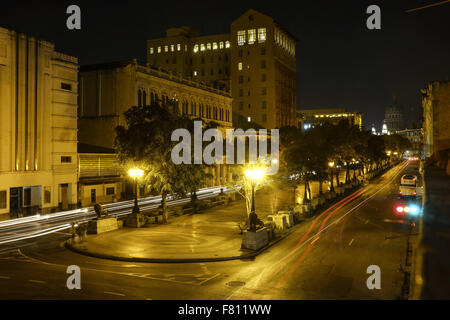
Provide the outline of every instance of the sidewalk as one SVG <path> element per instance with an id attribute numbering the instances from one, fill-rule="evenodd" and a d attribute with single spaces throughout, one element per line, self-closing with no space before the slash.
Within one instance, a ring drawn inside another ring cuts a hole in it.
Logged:
<path id="1" fill-rule="evenodd" d="M 125 228 L 98 235 L 87 235 L 87 241 L 77 244 L 65 244 L 68 248 L 79 253 L 96 257 L 116 260 L 142 262 L 205 262 L 252 258 L 268 248 L 268 246 L 257 252 L 250 250 L 241 249 L 242 236 L 238 224 L 242 217 L 246 215 L 245 202 L 240 199 L 227 204 L 213 207 L 194 214 L 188 214 L 176 217 L 170 216 L 168 225 L 154 224 L 149 224 L 142 228 Z M 267 216 L 276 212 L 278 203 L 287 203 L 290 195 L 288 191 L 282 190 L 272 195 L 270 189 L 257 191 L 255 203 L 259 219 L 264 220 Z M 284 237 L 277 237 L 268 245 L 270 246 L 282 239 Z"/>
<path id="2" fill-rule="evenodd" d="M 246 209 L 244 200 L 237 196 L 237 200 L 226 205 L 216 206 L 194 214 L 187 214 L 180 216 L 170 216 L 168 225 L 154 224 L 149 224 L 141 228 L 125 228 L 97 235 L 87 235 L 87 241 L 78 244 L 67 242 L 66 247 L 78 253 L 96 257 L 123 261 L 168 263 L 175 262 L 205 262 L 252 258 L 262 252 L 288 235 L 293 229 L 289 229 L 276 237 L 269 245 L 257 252 L 241 249 L 242 236 L 238 224 L 246 215 Z M 276 214 L 280 211 L 287 210 L 289 206 L 293 207 L 293 188 L 275 189 L 268 186 L 256 192 L 256 211 L 260 220 L 267 220 L 267 216 Z M 313 197 L 318 195 L 318 183 L 314 183 L 311 188 Z M 297 201 L 303 197 L 303 186 L 298 186 L 297 191 Z M 323 189 L 325 193 L 328 188 L 328 184 L 324 182 Z"/>
<path id="3" fill-rule="evenodd" d="M 416 277 L 416 286 L 422 290 L 417 290 L 414 295 L 418 299 L 450 299 L 450 195 L 450 176 L 445 174 L 445 170 L 434 167 L 426 167 L 424 175 L 425 181 L 425 199 L 423 215 L 422 236 L 418 249 L 418 277 Z"/>

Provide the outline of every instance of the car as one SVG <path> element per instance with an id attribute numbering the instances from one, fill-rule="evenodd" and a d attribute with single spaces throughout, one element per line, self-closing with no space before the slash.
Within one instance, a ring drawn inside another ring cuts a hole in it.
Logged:
<path id="1" fill-rule="evenodd" d="M 415 199 L 417 197 L 418 185 L 418 180 L 416 175 L 408 174 L 404 174 L 401 178 L 399 189 L 399 197 L 402 198 L 411 198 Z"/>

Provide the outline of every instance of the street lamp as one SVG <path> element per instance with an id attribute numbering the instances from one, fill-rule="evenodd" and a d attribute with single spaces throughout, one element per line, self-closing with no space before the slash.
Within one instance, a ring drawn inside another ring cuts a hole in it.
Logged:
<path id="1" fill-rule="evenodd" d="M 250 178 L 251 179 L 252 195 L 252 202 L 251 213 L 255 213 L 255 181 L 260 179 L 264 176 L 264 172 L 262 170 L 258 169 L 255 169 L 251 170 L 246 170 L 245 173 L 246 177 Z"/>
<path id="2" fill-rule="evenodd" d="M 330 168 L 330 177 L 331 175 L 330 183 L 331 183 L 330 187 L 330 191 L 333 192 L 334 192 L 333 179 L 333 170 L 335 163 L 332 161 L 331 160 L 328 164 L 328 165 Z"/>
<path id="3" fill-rule="evenodd" d="M 134 214 L 138 214 L 140 211 L 138 206 L 137 193 L 137 182 L 138 178 L 143 176 L 144 173 L 143 170 L 139 169 L 130 169 L 129 171 L 129 175 L 135 179 L 135 198 L 134 205 L 132 213 Z"/>

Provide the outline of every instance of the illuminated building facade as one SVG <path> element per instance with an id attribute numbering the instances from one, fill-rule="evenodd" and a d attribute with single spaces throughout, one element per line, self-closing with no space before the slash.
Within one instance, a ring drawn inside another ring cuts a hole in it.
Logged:
<path id="1" fill-rule="evenodd" d="M 403 118 L 403 114 L 394 96 L 394 100 L 393 104 L 386 108 L 385 113 L 385 123 L 387 127 L 387 131 L 390 133 L 394 133 L 397 131 L 403 130 L 404 128 Z"/>
<path id="2" fill-rule="evenodd" d="M 199 36 L 199 32 L 195 28 L 185 26 L 166 29 L 166 38 L 147 40 L 147 65 L 155 68 L 159 68 L 174 75 L 179 75 L 184 78 L 194 80 L 209 85 L 214 88 L 230 91 L 230 49 L 231 47 L 229 34 L 224 34 L 208 36 Z"/>
<path id="3" fill-rule="evenodd" d="M 429 157 L 439 152 L 450 148 L 450 81 L 435 81 L 429 83 L 427 87 L 422 89 L 423 125 L 423 138 L 424 156 Z"/>
<path id="4" fill-rule="evenodd" d="M 404 137 L 410 141 L 412 146 L 411 150 L 407 150 L 409 151 L 409 155 L 420 156 L 422 153 L 422 147 L 423 133 L 422 129 L 404 129 L 406 130 L 401 130 L 396 132 L 396 134 L 398 134 Z"/>
<path id="5" fill-rule="evenodd" d="M 348 121 L 349 125 L 356 125 L 362 130 L 362 112 L 350 112 L 343 108 L 337 108 L 335 109 L 319 109 L 301 110 L 297 110 L 298 118 L 303 119 L 303 129 L 306 130 L 326 122 L 336 125 L 343 120 Z"/>
<path id="6" fill-rule="evenodd" d="M 0 27 L 0 206 L 0 214 L 23 215 L 38 213 L 47 213 L 57 208 L 67 209 L 75 206 L 77 197 L 77 116 L 78 62 L 77 58 L 56 52 L 54 44 L 8 30 Z"/>
<path id="7" fill-rule="evenodd" d="M 216 88 L 223 88 L 230 91 L 233 98 L 233 111 L 236 116 L 257 124 L 268 129 L 297 125 L 296 112 L 296 61 L 295 52 L 296 38 L 291 34 L 280 24 L 270 17 L 251 9 L 230 24 L 230 34 L 224 34 L 208 36 L 199 36 L 197 31 L 190 27 L 179 27 L 168 29 L 166 33 L 166 38 L 147 40 L 147 65 L 163 69 L 175 74 L 180 75 L 209 85 Z"/>

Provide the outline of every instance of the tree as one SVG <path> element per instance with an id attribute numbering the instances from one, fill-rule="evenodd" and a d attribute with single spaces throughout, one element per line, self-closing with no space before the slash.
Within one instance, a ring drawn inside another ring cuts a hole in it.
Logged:
<path id="1" fill-rule="evenodd" d="M 178 141 L 171 141 L 172 132 L 176 129 L 183 128 L 193 131 L 193 121 L 184 116 L 180 116 L 176 102 L 169 102 L 162 107 L 159 102 L 148 106 L 133 107 L 124 112 L 126 126 L 118 126 L 115 130 L 117 134 L 115 144 L 120 163 L 126 167 L 136 166 L 144 171 L 143 182 L 162 196 L 162 207 L 164 224 L 168 222 L 167 195 L 172 194 L 184 197 L 188 192 L 194 193 L 203 184 L 204 174 L 204 165 L 182 164 L 176 165 L 171 158 L 171 152 Z"/>

